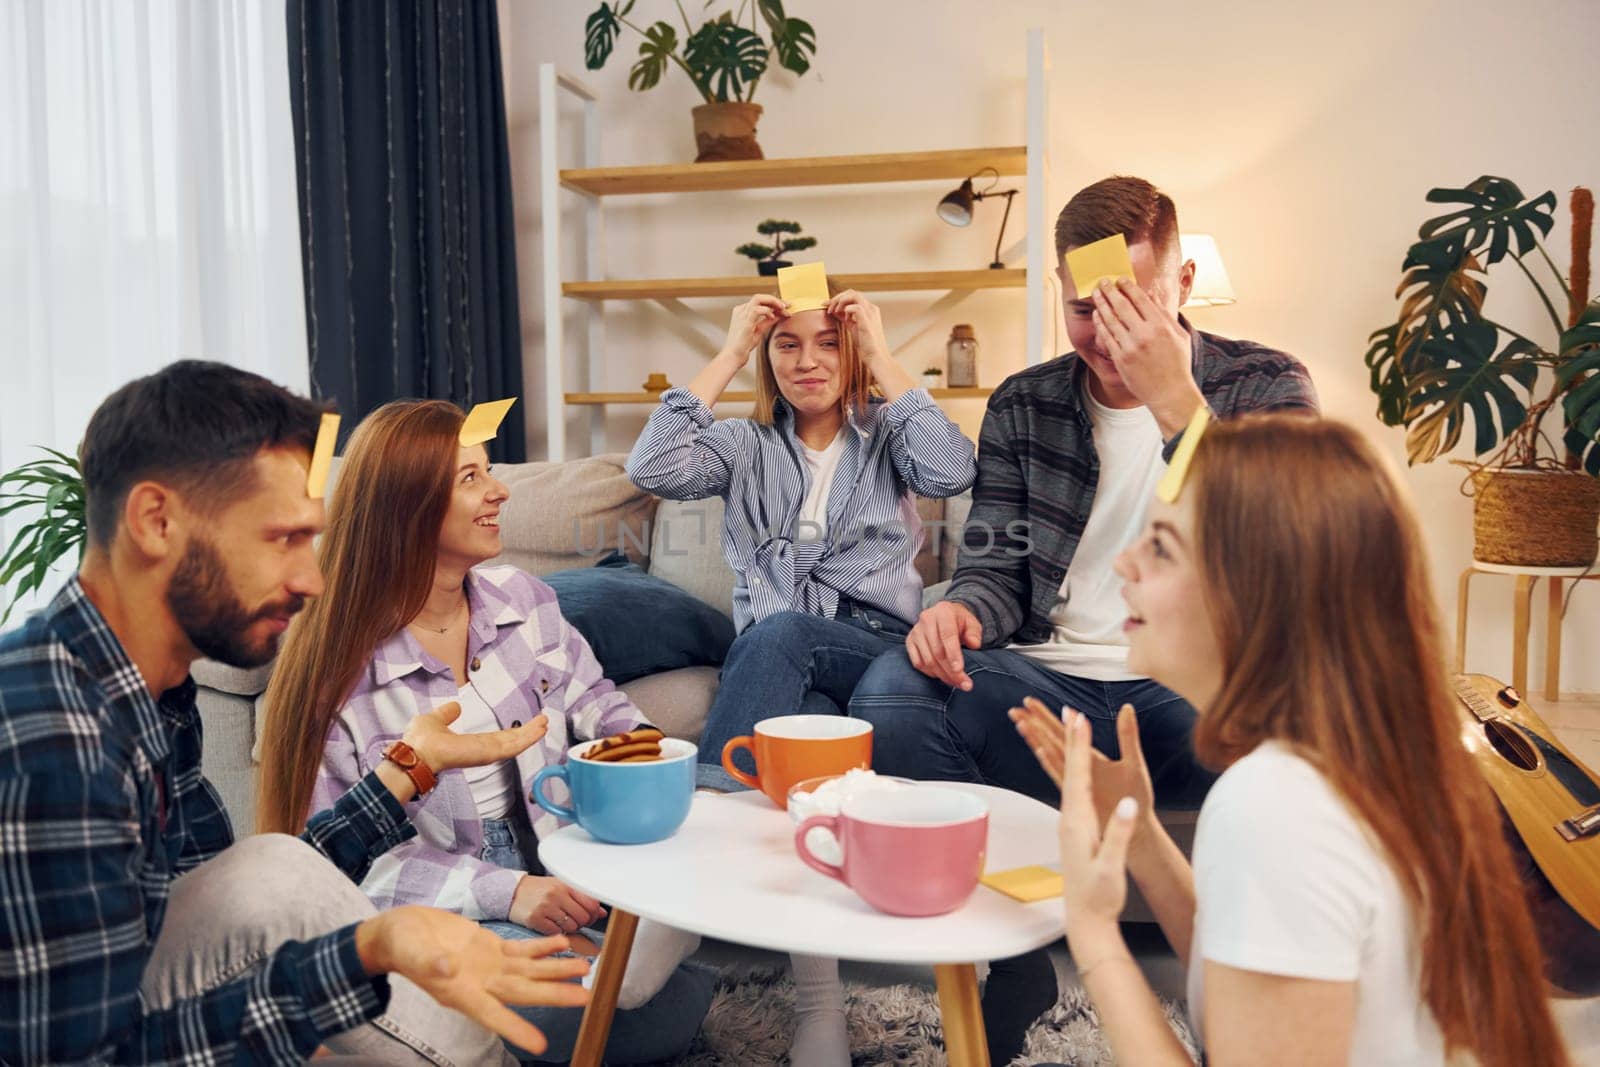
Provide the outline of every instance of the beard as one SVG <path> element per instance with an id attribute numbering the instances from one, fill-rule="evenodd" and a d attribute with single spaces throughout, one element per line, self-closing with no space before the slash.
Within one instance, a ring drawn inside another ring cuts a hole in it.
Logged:
<path id="1" fill-rule="evenodd" d="M 251 641 L 250 630 L 258 622 L 271 617 L 293 615 L 305 605 L 303 596 L 272 603 L 252 612 L 237 598 L 221 555 L 211 543 L 198 537 L 191 539 L 171 579 L 166 595 L 168 607 L 190 643 L 204 656 L 230 666 L 249 669 L 269 663 L 278 654 L 278 634 Z"/>

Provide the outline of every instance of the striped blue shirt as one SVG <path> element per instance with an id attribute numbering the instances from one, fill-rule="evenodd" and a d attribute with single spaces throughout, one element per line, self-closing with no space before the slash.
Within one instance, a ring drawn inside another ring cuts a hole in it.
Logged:
<path id="1" fill-rule="evenodd" d="M 778 399 L 772 426 L 741 418 L 716 420 L 708 406 L 686 388 L 666 391 L 627 460 L 626 471 L 636 486 L 658 496 L 682 501 L 721 496 L 726 503 L 722 536 L 723 553 L 737 577 L 732 608 L 738 631 L 779 611 L 795 611 L 833 618 L 842 595 L 910 622 L 921 610 L 921 582 L 913 564 L 924 534 L 913 494 L 942 499 L 965 491 L 975 478 L 974 446 L 921 389 L 909 390 L 890 405 L 877 399 L 847 420 L 843 455 L 828 494 L 826 531 L 818 541 L 799 539 L 799 516 L 812 479 L 786 403 Z"/>

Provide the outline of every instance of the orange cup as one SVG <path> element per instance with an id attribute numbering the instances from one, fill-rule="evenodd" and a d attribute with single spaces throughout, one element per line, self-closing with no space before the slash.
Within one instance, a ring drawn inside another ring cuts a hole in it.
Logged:
<path id="1" fill-rule="evenodd" d="M 736 737 L 727 742 L 720 757 L 725 770 L 737 780 L 766 794 L 779 808 L 786 808 L 788 792 L 795 784 L 806 779 L 842 774 L 853 769 L 871 768 L 872 724 L 843 716 L 802 714 L 769 718 L 756 723 L 753 734 Z M 733 754 L 742 748 L 751 751 L 757 774 L 749 775 L 734 765 Z"/>

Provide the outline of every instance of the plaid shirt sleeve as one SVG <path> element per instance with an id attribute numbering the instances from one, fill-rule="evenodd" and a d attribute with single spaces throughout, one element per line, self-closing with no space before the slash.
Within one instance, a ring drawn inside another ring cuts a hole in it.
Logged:
<path id="1" fill-rule="evenodd" d="M 1012 391 L 1004 384 L 993 394 L 981 428 L 973 500 L 958 557 L 958 566 L 944 598 L 969 608 L 983 627 L 982 644 L 987 648 L 1005 644 L 1026 621 L 1025 609 L 1030 597 L 1028 521 L 1029 486 L 1012 445 L 1014 435 L 1007 422 Z"/>
<path id="2" fill-rule="evenodd" d="M 309 941 L 288 943 L 241 977 L 163 1010 L 148 1010 L 138 990 L 151 947 L 140 874 L 145 831 L 138 801 L 139 782 L 133 763 L 107 753 L 88 767 L 0 777 L 0 1018 L 0 1060 L 12 1065 L 44 1063 L 191 1064 L 300 1062 L 326 1038 L 375 1017 L 387 1001 L 387 980 L 367 976 L 355 951 L 353 927 Z"/>
<path id="3" fill-rule="evenodd" d="M 363 880 L 375 859 L 417 834 L 400 803 L 373 771 L 364 777 L 329 808 L 314 814 L 301 838 L 325 856 L 357 883 Z"/>

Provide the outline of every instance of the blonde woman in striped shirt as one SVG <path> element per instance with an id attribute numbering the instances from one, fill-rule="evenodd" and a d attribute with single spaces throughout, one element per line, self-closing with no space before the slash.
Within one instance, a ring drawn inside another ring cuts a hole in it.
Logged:
<path id="1" fill-rule="evenodd" d="M 635 485 L 658 496 L 681 501 L 719 496 L 725 501 L 722 547 L 736 578 L 732 608 L 739 635 L 730 650 L 699 747 L 702 762 L 717 763 L 727 740 L 750 731 L 758 719 L 803 712 L 842 714 L 858 679 L 877 656 L 900 643 L 921 609 L 922 584 L 913 562 L 923 537 L 915 496 L 950 497 L 970 487 L 974 476 L 974 447 L 896 361 L 885 338 L 880 309 L 855 291 L 843 291 L 822 308 L 791 312 L 777 296 L 758 295 L 734 310 L 726 345 L 688 387 L 667 390 L 628 459 L 627 470 Z M 799 1067 L 849 1061 L 836 961 L 795 959 L 800 1024 L 790 1059 Z M 711 408 L 755 351 L 758 389 L 754 417 L 716 420 Z"/>

